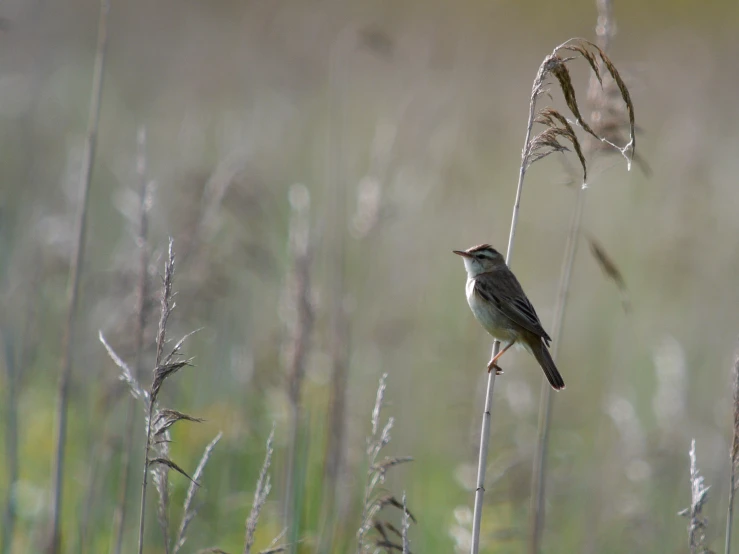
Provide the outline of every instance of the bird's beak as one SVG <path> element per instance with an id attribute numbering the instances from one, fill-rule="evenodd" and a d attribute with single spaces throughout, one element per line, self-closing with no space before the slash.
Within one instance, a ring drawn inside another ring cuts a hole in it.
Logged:
<path id="1" fill-rule="evenodd" d="M 472 255 L 465 251 L 453 250 L 453 253 L 466 258 L 471 258 L 472 256 Z"/>

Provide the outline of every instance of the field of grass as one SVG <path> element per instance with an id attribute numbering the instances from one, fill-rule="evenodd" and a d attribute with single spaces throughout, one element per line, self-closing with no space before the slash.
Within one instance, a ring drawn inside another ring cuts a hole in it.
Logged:
<path id="1" fill-rule="evenodd" d="M 524 351 L 506 353 L 494 383 L 479 552 L 508 553 L 723 552 L 733 463 L 739 456 L 738 350 L 739 320 L 739 112 L 736 108 L 739 7 L 733 0 L 704 3 L 571 0 L 557 3 L 450 1 L 365 2 L 113 0 L 99 27 L 100 4 L 92 0 L 0 4 L 0 183 L 0 552 L 409 552 L 429 554 L 470 551 L 481 426 L 487 391 L 491 341 L 466 307 L 463 264 L 451 251 L 487 242 L 506 252 L 533 83 L 542 60 L 571 36 L 595 41 L 607 52 L 629 92 L 637 126 L 634 164 L 585 133 L 552 72 L 537 102 L 569 117 L 575 135 L 556 135 L 570 151 L 549 156 L 528 168 L 520 200 L 512 267 L 557 345 L 557 362 L 568 388 L 551 396 L 534 359 Z M 598 135 L 625 145 L 630 133 L 624 94 L 590 48 L 605 80 L 601 90 L 578 51 L 567 65 L 583 117 Z M 588 175 L 586 190 L 574 140 L 581 148 Z M 546 480 L 537 502 L 537 458 Z M 544 516 L 539 534 L 532 516 L 538 503 Z M 543 428 L 548 432 L 546 456 L 540 458 Z"/>

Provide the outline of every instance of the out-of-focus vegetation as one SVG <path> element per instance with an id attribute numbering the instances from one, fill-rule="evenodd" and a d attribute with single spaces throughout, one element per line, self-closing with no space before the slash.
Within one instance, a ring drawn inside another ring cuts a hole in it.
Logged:
<path id="1" fill-rule="evenodd" d="M 404 491 L 417 523 L 410 528 L 412 552 L 467 551 L 489 340 L 465 306 L 463 265 L 450 251 L 486 241 L 505 248 L 533 75 L 543 57 L 569 36 L 592 37 L 596 11 L 592 2 L 203 2 L 111 2 L 105 82 L 73 350 L 62 528 L 63 551 L 107 552 L 112 544 L 130 394 L 98 338 L 98 329 L 129 364 L 134 358 L 140 197 L 139 129 L 146 128 L 145 179 L 149 182 L 149 288 L 142 368 L 153 369 L 160 281 L 170 235 L 177 251 L 176 307 L 168 324 L 173 339 L 200 327 L 185 349 L 195 359 L 164 387 L 159 400 L 206 422 L 172 427 L 171 459 L 191 474 L 207 444 L 224 431 L 203 473 L 185 552 L 216 545 L 228 553 L 240 551 L 268 436 L 275 422 L 272 487 L 257 527 L 255 550 L 266 548 L 284 527 L 285 483 L 290 483 L 297 527 L 286 536 L 301 552 L 354 550 L 363 512 L 368 437 L 379 375 L 388 372 L 384 414 L 396 418 L 387 456 L 412 456 L 415 462 L 393 468 L 384 487 L 399 499 Z M 704 510 L 710 547 L 719 550 L 728 498 L 732 417 L 731 372 L 739 321 L 739 229 L 737 72 L 739 9 L 738 3 L 616 2 L 617 32 L 609 53 L 630 86 L 641 134 L 636 147 L 653 172 L 625 171 L 620 157 L 601 158 L 591 166 L 584 228 L 618 265 L 632 308 L 625 314 L 621 296 L 583 246 L 577 257 L 558 363 L 568 387 L 555 398 L 548 462 L 545 552 L 675 552 L 686 550 L 686 522 L 675 514 L 690 504 L 688 450 L 694 437 L 700 470 L 711 490 Z M 97 2 L 8 1 L 0 5 L 0 266 L 1 404 L 0 497 L 15 507 L 11 552 L 39 552 L 47 545 L 59 358 L 67 310 L 65 298 L 96 39 Z M 531 357 L 509 353 L 496 386 L 482 545 L 489 552 L 520 552 L 525 548 L 541 374 Z M 546 328 L 551 320 L 564 245 L 576 191 L 555 155 L 532 169 L 523 195 L 514 267 Z M 293 231 L 308 240 L 311 331 L 307 336 L 297 425 L 290 394 L 300 284 Z M 144 426 L 138 407 L 123 552 L 135 551 Z M 335 498 L 327 492 L 324 460 L 336 445 L 336 368 L 346 368 Z M 171 471 L 172 521 L 176 522 L 190 482 Z M 144 551 L 162 552 L 152 495 Z M 588 75 L 584 66 L 575 74 L 577 91 L 585 91 Z M 291 446 L 296 470 L 287 478 Z M 387 515 L 401 528 L 399 510 Z"/>

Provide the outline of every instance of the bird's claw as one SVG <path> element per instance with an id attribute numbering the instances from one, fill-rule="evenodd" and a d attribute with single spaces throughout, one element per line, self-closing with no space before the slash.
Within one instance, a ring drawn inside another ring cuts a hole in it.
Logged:
<path id="1" fill-rule="evenodd" d="M 488 373 L 490 373 L 494 368 L 495 370 L 496 375 L 502 375 L 503 371 L 501 367 L 496 364 L 498 363 L 490 362 L 487 367 L 488 369 Z"/>

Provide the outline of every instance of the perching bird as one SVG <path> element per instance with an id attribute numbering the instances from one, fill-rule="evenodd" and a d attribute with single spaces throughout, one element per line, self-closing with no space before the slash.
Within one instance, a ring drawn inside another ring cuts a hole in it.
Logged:
<path id="1" fill-rule="evenodd" d="M 508 267 L 502 255 L 487 243 L 463 251 L 453 250 L 455 254 L 462 256 L 468 276 L 466 287 L 466 294 L 469 305 L 474 315 L 486 331 L 506 346 L 488 363 L 488 370 L 500 370 L 496 362 L 514 344 L 520 345 L 533 354 L 542 368 L 552 387 L 557 390 L 563 389 L 565 384 L 548 350 L 551 339 L 543 328 L 534 308 L 526 296 L 518 280 Z"/>

